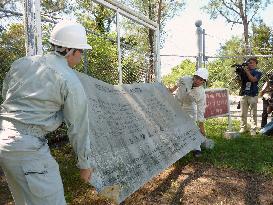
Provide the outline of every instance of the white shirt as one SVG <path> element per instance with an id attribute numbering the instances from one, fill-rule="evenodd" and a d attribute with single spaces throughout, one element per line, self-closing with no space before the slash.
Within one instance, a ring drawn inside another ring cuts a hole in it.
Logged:
<path id="1" fill-rule="evenodd" d="M 262 97 L 266 100 L 271 99 L 273 92 L 273 86 L 269 84 L 268 80 L 263 86 L 261 90 L 264 92 L 264 93 Z"/>
<path id="2" fill-rule="evenodd" d="M 205 93 L 205 89 L 201 86 L 197 87 L 193 87 L 193 77 L 187 76 L 183 76 L 185 77 L 180 78 L 178 82 L 177 83 L 178 88 L 176 92 L 175 98 L 180 102 L 183 110 L 191 117 L 196 121 L 202 122 L 206 119 L 204 117 L 206 101 Z"/>
<path id="3" fill-rule="evenodd" d="M 68 66 L 67 61 L 64 57 L 52 53 L 42 56 L 24 57 L 14 62 L 3 83 L 2 95 L 4 100 L 1 106 L 0 119 L 2 121 L 6 120 L 33 125 L 46 132 L 51 132 L 58 128 L 64 120 L 68 128 L 68 137 L 77 155 L 79 168 L 91 168 L 90 162 L 88 159 L 91 155 L 90 144 L 88 106 L 86 95 L 81 83 L 73 70 Z M 1 123 L 2 127 L 0 134 L 0 150 L 11 151 L 18 151 L 22 144 L 25 149 L 32 146 L 26 144 L 31 142 L 28 137 L 20 132 L 21 136 L 14 141 L 4 142 L 3 137 L 6 136 L 5 131 L 5 123 Z M 36 142 L 32 139 L 34 147 Z"/>

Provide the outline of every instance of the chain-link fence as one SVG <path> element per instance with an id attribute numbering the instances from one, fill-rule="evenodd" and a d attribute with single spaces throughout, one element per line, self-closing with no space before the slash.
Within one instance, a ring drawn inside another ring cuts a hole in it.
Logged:
<path id="1" fill-rule="evenodd" d="M 155 81 L 156 64 L 155 51 L 155 42 L 154 38 L 155 34 L 153 30 L 121 15 L 117 18 L 116 12 L 100 4 L 93 2 L 88 11 L 84 9 L 81 5 L 77 4 L 73 1 L 73 6 L 79 10 L 72 11 L 68 16 L 60 11 L 58 15 L 44 15 L 44 11 L 41 12 L 42 16 L 43 51 L 46 52 L 50 50 L 50 46 L 47 41 L 51 28 L 62 18 L 76 19 L 87 28 L 88 40 L 93 49 L 84 53 L 84 63 L 75 68 L 96 78 L 112 84 L 124 83 L 145 82 L 151 82 Z M 1 34 L 11 32 L 11 26 L 17 23 L 23 25 L 23 11 L 24 5 L 19 3 L 11 7 L 7 6 L 0 8 L 1 21 L 0 19 L 1 27 Z M 13 44 L 7 45 L 7 42 L 1 41 L 1 47 L 12 46 Z M 26 54 L 22 54 L 15 57 L 21 57 Z M 11 61 L 7 63 L 13 63 Z"/>

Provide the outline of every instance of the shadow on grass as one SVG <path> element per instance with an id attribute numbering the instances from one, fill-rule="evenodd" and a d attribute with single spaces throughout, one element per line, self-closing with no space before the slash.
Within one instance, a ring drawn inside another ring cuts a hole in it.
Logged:
<path id="1" fill-rule="evenodd" d="M 168 177 L 163 180 L 157 187 L 157 188 L 152 191 L 149 195 L 153 198 L 153 197 L 157 197 L 158 195 L 158 193 L 164 193 L 168 191 L 171 186 L 173 181 L 176 181 L 179 176 L 181 175 L 181 170 L 182 172 L 183 168 L 182 166 L 175 166 L 174 170 L 173 171 L 169 173 Z"/>
<path id="2" fill-rule="evenodd" d="M 244 196 L 246 205 L 261 204 L 260 198 L 259 197 L 262 192 L 262 185 L 264 181 L 265 180 L 260 179 L 260 178 L 255 176 L 255 177 L 249 175 L 245 177 L 246 184 Z"/>
<path id="3" fill-rule="evenodd" d="M 178 188 L 178 189 L 171 201 L 170 204 L 173 205 L 183 204 L 183 200 L 184 191 L 185 187 L 193 181 L 201 177 L 207 168 L 206 167 L 196 166 L 195 169 L 194 173 L 190 174 L 180 185 Z"/>

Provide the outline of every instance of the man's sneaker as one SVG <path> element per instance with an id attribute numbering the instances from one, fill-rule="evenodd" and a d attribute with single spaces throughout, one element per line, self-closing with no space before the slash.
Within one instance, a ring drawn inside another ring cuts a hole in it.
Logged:
<path id="1" fill-rule="evenodd" d="M 202 154 L 201 150 L 194 150 L 193 152 L 193 156 L 197 158 L 201 157 L 202 155 Z"/>

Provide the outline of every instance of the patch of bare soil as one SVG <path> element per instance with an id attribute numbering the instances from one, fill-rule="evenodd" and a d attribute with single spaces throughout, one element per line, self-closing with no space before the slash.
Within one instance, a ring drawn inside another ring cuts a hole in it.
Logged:
<path id="1" fill-rule="evenodd" d="M 273 205 L 273 179 L 265 176 L 251 173 L 236 171 L 228 169 L 219 169 L 212 166 L 212 165 L 196 162 L 187 165 L 183 167 L 173 166 L 168 169 L 153 179 L 123 202 L 122 205 L 194 205 L 192 204 L 199 205 Z M 0 205 L 13 204 L 6 184 L 1 176 L 0 185 Z M 96 203 L 92 203 L 87 199 L 85 200 L 79 200 L 81 203 L 71 203 L 74 204 L 112 205 L 109 202 L 101 200 Z"/>
<path id="2" fill-rule="evenodd" d="M 9 191 L 7 184 L 5 180 L 5 178 L 1 169 L 0 170 L 0 205 L 10 205 L 14 204 L 12 202 L 12 198 Z"/>

